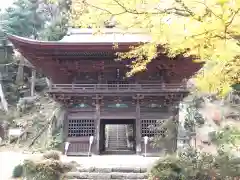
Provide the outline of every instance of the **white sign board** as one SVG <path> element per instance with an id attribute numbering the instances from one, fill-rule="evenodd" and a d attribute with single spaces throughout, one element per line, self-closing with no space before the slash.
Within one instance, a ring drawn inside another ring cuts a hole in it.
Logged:
<path id="1" fill-rule="evenodd" d="M 148 136 L 145 136 L 144 139 L 144 143 L 145 145 L 148 144 Z"/>
<path id="2" fill-rule="evenodd" d="M 17 128 L 15 129 L 9 129 L 9 136 L 21 136 L 22 132 L 23 134 L 23 129 Z"/>
<path id="3" fill-rule="evenodd" d="M 94 136 L 90 136 L 89 140 L 89 144 L 92 145 L 94 138 Z"/>

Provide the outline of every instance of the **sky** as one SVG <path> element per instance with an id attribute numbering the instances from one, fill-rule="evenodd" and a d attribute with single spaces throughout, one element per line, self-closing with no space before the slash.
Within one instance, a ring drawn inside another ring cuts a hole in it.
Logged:
<path id="1" fill-rule="evenodd" d="M 10 6 L 13 2 L 13 0 L 0 0 L 0 9 L 4 9 Z"/>

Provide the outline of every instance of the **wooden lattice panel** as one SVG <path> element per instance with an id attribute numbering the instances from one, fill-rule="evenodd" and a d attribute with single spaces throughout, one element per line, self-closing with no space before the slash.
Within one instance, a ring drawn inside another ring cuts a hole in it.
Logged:
<path id="1" fill-rule="evenodd" d="M 68 153 L 73 154 L 79 155 L 77 154 L 79 153 L 84 153 L 88 152 L 89 148 L 89 143 L 87 142 L 71 142 L 68 150 Z"/>
<path id="2" fill-rule="evenodd" d="M 94 124 L 94 120 L 90 119 L 71 119 L 69 120 L 68 129 L 68 137 L 85 137 L 94 136 L 95 128 Z"/>
<path id="3" fill-rule="evenodd" d="M 150 137 L 159 136 L 165 137 L 166 135 L 166 129 L 164 128 L 157 128 L 159 125 L 160 127 L 162 122 L 160 120 L 152 119 L 142 119 L 141 122 L 141 133 L 142 137 L 146 136 Z"/>
<path id="4" fill-rule="evenodd" d="M 142 137 L 147 136 L 151 138 L 152 137 L 157 136 L 157 140 L 159 144 L 155 145 L 157 144 L 153 143 L 152 138 L 147 145 L 147 153 L 156 153 L 173 152 L 176 150 L 176 138 L 171 138 L 173 139 L 168 138 L 168 130 L 165 125 L 165 128 L 163 123 L 167 120 L 148 119 L 142 119 L 141 122 L 141 133 Z M 143 153 L 145 153 L 145 145 L 143 141 L 141 143 L 141 148 Z"/>

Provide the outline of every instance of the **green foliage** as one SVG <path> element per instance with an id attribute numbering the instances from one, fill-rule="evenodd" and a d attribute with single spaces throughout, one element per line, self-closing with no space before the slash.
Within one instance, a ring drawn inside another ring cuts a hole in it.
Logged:
<path id="1" fill-rule="evenodd" d="M 1 27 L 5 32 L 25 37 L 30 37 L 35 39 L 50 40 L 59 40 L 63 37 L 66 32 L 67 17 L 64 9 L 66 5 L 64 1 L 60 4 L 49 4 L 45 1 L 39 0 L 14 0 L 13 5 L 6 10 L 6 12 L 1 13 Z M 8 66 L 4 69 L 11 69 L 11 71 L 1 75 L 7 75 L 8 81 L 3 81 L 4 93 L 9 104 L 14 105 L 23 94 L 21 93 L 25 90 L 21 90 L 19 85 L 16 85 L 16 75 L 17 67 Z M 17 63 L 21 64 L 24 59 L 19 55 L 14 57 Z M 4 52 L 0 52 L 0 57 L 4 56 Z M 27 75 L 23 78 L 26 78 L 26 80 L 30 73 L 26 73 Z M 20 85 L 26 85 L 27 80 Z M 17 73 L 21 78 L 21 72 L 19 68 L 20 75 Z M 11 54 L 11 63 L 13 59 Z M 26 72 L 26 68 L 24 68 L 24 72 Z M 12 46 L 11 48 L 11 52 L 12 54 Z M 1 58 L 0 61 L 3 63 Z"/>
<path id="2" fill-rule="evenodd" d="M 205 122 L 205 120 L 202 115 L 199 111 L 199 107 L 200 107 L 202 103 L 202 99 L 197 97 L 198 96 L 194 96 L 193 98 L 186 103 L 186 112 L 184 124 L 184 128 L 190 132 L 194 132 L 195 130 L 195 126 L 200 126 L 204 124 Z"/>
<path id="3" fill-rule="evenodd" d="M 60 161 L 60 158 L 58 153 L 56 152 L 49 152 L 51 153 L 44 154 L 43 157 L 44 158 L 32 160 L 25 160 L 23 165 L 24 169 L 24 177 L 28 180 L 60 180 L 60 179 L 65 173 L 70 171 L 73 167 L 72 164 L 67 164 Z"/>
<path id="4" fill-rule="evenodd" d="M 173 117 L 170 118 L 166 120 L 160 121 L 159 121 L 154 129 L 151 129 L 151 127 L 149 127 L 150 129 L 151 130 L 159 132 L 164 132 L 163 134 L 154 136 L 151 140 L 154 147 L 167 147 L 167 146 L 171 141 L 175 141 L 175 140 L 177 136 L 177 125 L 173 118 Z M 174 148 L 174 149 L 167 149 L 169 153 L 170 152 L 175 152 L 175 147 L 171 147 Z"/>
<path id="5" fill-rule="evenodd" d="M 197 125 L 195 126 L 200 126 L 204 124 L 205 122 L 205 121 L 202 115 L 198 110 L 194 108 L 188 107 L 187 110 L 187 115 L 184 122 L 184 127 L 185 129 L 191 131 L 189 132 L 193 132 L 194 130 L 194 126 Z"/>
<path id="6" fill-rule="evenodd" d="M 44 40 L 53 41 L 57 41 L 62 39 L 64 35 L 66 35 L 68 27 L 68 17 L 69 17 L 68 13 L 69 5 L 68 1 L 60 0 L 56 0 L 58 1 L 51 1 L 53 2 L 48 1 L 48 6 L 57 8 L 57 10 L 53 13 L 51 13 L 51 17 L 49 22 L 45 29 L 40 32 L 40 38 Z"/>
<path id="7" fill-rule="evenodd" d="M 6 99 L 7 100 L 9 104 L 15 104 L 18 100 L 20 96 L 19 87 L 19 86 L 14 83 L 14 78 L 13 80 L 9 82 L 5 82 L 3 83 L 4 87 L 3 86 L 4 90 Z M 10 72 L 9 75 L 10 77 Z"/>
<path id="8" fill-rule="evenodd" d="M 135 58 L 130 75 L 145 69 L 147 64 L 158 55 L 157 47 L 161 46 L 165 49 L 165 53 L 170 57 L 174 57 L 180 54 L 187 56 L 195 57 L 196 62 L 205 62 L 206 64 L 202 71 L 197 74 L 196 81 L 198 87 L 201 91 L 215 93 L 224 95 L 231 89 L 231 85 L 238 83 L 240 75 L 240 63 L 239 59 L 240 49 L 239 43 L 240 27 L 239 21 L 240 17 L 240 2 L 237 0 L 202 0 L 198 1 L 186 0 L 169 0 L 165 1 L 151 0 L 136 0 L 132 1 L 126 0 L 101 0 L 95 1 L 89 0 L 85 1 L 77 0 L 72 0 L 72 18 L 71 22 L 74 27 L 85 27 L 100 28 L 108 24 L 114 24 L 117 28 L 126 29 L 141 29 L 152 36 L 152 41 L 137 47 L 134 47 L 130 53 L 119 53 L 120 58 Z"/>
<path id="9" fill-rule="evenodd" d="M 219 131 L 215 132 L 210 135 L 211 139 L 211 141 L 217 145 L 229 144 L 233 146 L 238 147 L 240 144 L 240 129 L 236 127 L 233 127 L 227 126 L 225 127 Z"/>
<path id="10" fill-rule="evenodd" d="M 201 180 L 214 179 L 223 180 L 227 179 L 232 180 L 235 178 L 240 176 L 240 159 L 229 155 L 228 153 L 222 152 L 214 156 L 214 155 L 203 153 L 198 152 L 190 148 L 188 151 L 178 156 L 170 156 L 158 160 L 151 170 L 150 175 L 150 179 L 173 180 Z"/>
<path id="11" fill-rule="evenodd" d="M 39 12 L 39 7 L 40 3 L 36 0 L 15 0 L 14 5 L 6 10 L 6 13 L 4 17 L 3 26 L 6 32 L 17 35 L 21 36 L 26 37 L 32 36 L 36 38 L 39 30 L 43 28 L 45 22 L 45 18 L 42 12 Z"/>
<path id="12" fill-rule="evenodd" d="M 54 135 L 53 136 L 49 146 L 50 149 L 60 149 L 63 143 L 63 138 L 62 133 L 58 132 L 60 133 L 58 133 Z"/>
<path id="13" fill-rule="evenodd" d="M 239 84 L 234 84 L 233 87 L 234 90 L 239 91 L 240 91 L 240 84 L 238 83 Z"/>
<path id="14" fill-rule="evenodd" d="M 15 166 L 13 170 L 12 175 L 13 178 L 17 178 L 22 177 L 23 173 L 23 165 L 19 164 L 20 165 Z"/>
<path id="15" fill-rule="evenodd" d="M 63 17 L 60 17 L 60 19 L 57 19 L 52 22 L 46 29 L 42 31 L 40 35 L 42 39 L 50 41 L 57 41 L 62 39 L 67 32 L 67 23 L 68 21 L 66 17 L 65 16 L 61 16 Z"/>
<path id="16" fill-rule="evenodd" d="M 25 37 L 33 37 L 34 39 L 53 40 L 60 40 L 66 33 L 67 28 L 68 16 L 66 12 L 66 2 L 59 1 L 59 3 L 50 3 L 46 1 L 34 0 L 15 0 L 14 5 L 6 10 L 6 11 L 3 15 L 2 25 L 4 30 L 9 33 Z"/>

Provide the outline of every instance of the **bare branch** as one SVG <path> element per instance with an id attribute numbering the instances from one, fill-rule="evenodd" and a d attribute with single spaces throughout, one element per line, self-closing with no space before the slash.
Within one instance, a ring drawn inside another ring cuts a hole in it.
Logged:
<path id="1" fill-rule="evenodd" d="M 185 3 L 181 0 L 175 0 L 175 2 L 179 3 L 181 5 L 185 12 L 187 12 L 192 16 L 196 15 L 195 14 L 194 12 L 189 9 Z"/>
<path id="2" fill-rule="evenodd" d="M 221 21 L 222 19 L 223 18 L 219 16 L 211 10 L 211 8 L 207 6 L 208 5 L 202 2 L 196 1 L 194 1 L 205 6 L 208 11 L 216 17 L 220 19 Z"/>
<path id="3" fill-rule="evenodd" d="M 134 10 L 126 8 L 126 7 L 117 0 L 113 0 L 117 5 L 123 9 L 123 12 L 118 13 L 114 13 L 104 8 L 99 7 L 89 3 L 85 1 L 83 1 L 84 4 L 88 6 L 92 7 L 101 11 L 107 12 L 109 14 L 113 16 L 121 15 L 126 13 L 138 15 L 142 15 L 147 14 L 151 15 L 168 14 L 175 14 L 180 16 L 184 16 L 186 17 L 191 16 L 192 13 L 189 12 L 183 9 L 173 8 L 169 8 L 162 10 L 156 8 L 157 11 L 156 12 L 144 11 L 137 11 L 135 8 Z"/>
<path id="4" fill-rule="evenodd" d="M 119 13 L 115 14 L 117 13 L 112 13 L 112 12 L 106 9 L 104 9 L 100 7 L 94 5 L 86 2 L 87 1 L 83 1 L 84 4 L 86 5 L 94 8 L 100 10 L 104 12 L 106 12 L 113 16 L 121 15 L 122 14 L 126 13 L 126 11 L 120 12 L 122 13 Z"/>
<path id="5" fill-rule="evenodd" d="M 229 22 L 226 23 L 226 28 L 227 28 L 231 25 L 234 20 L 236 16 L 240 11 L 240 8 L 238 9 L 234 12 L 232 17 Z"/>

